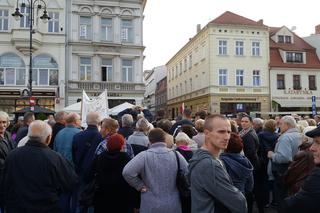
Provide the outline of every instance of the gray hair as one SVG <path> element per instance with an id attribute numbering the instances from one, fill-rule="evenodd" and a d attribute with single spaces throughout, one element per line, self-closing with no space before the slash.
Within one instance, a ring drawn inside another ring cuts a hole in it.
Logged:
<path id="1" fill-rule="evenodd" d="M 100 116 L 97 112 L 90 112 L 87 114 L 86 121 L 87 125 L 99 125 L 100 121 L 101 121 Z"/>
<path id="2" fill-rule="evenodd" d="M 58 112 L 57 112 L 54 117 L 56 122 L 59 122 L 65 120 L 65 118 L 67 114 L 66 112 L 62 111 Z"/>
<path id="3" fill-rule="evenodd" d="M 122 127 L 131 127 L 133 123 L 133 118 L 131 114 L 124 114 L 121 119 Z"/>
<path id="4" fill-rule="evenodd" d="M 282 122 L 286 123 L 287 125 L 293 128 L 296 128 L 297 126 L 296 120 L 295 120 L 293 116 L 288 115 L 286 116 L 285 116 L 281 118 Z"/>
<path id="5" fill-rule="evenodd" d="M 175 138 L 176 142 L 180 141 L 184 141 L 188 143 L 190 142 L 190 139 L 188 135 L 183 132 L 179 132 L 176 136 Z"/>
<path id="6" fill-rule="evenodd" d="M 6 112 L 2 111 L 0 111 L 0 117 L 6 119 L 7 121 L 7 126 L 11 125 L 10 124 L 10 121 L 9 116 Z"/>
<path id="7" fill-rule="evenodd" d="M 145 132 L 149 131 L 150 127 L 148 120 L 144 118 L 141 118 L 137 121 L 136 126 L 136 130 L 140 131 Z"/>
<path id="8" fill-rule="evenodd" d="M 52 129 L 46 122 L 39 120 L 35 120 L 29 125 L 28 132 L 28 137 L 32 140 L 36 140 L 42 143 L 45 143 L 48 136 L 52 134 Z"/>
<path id="9" fill-rule="evenodd" d="M 260 118 L 254 118 L 252 122 L 255 124 L 256 124 L 262 127 L 264 123 L 264 120 Z"/>

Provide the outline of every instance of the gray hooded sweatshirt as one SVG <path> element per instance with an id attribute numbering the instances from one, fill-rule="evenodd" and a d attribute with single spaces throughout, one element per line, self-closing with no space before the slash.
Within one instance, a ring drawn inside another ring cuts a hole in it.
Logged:
<path id="1" fill-rule="evenodd" d="M 233 186 L 227 173 L 221 162 L 212 156 L 211 153 L 203 149 L 198 149 L 194 154 L 192 158 L 189 163 L 189 177 L 191 182 L 192 212 L 195 213 L 201 212 L 202 213 L 219 213 L 223 212 L 242 213 L 246 213 L 247 209 L 246 200 L 242 193 L 235 187 Z"/>

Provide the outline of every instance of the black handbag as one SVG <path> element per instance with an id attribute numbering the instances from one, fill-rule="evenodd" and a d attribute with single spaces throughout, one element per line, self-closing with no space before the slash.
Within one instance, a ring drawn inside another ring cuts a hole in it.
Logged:
<path id="1" fill-rule="evenodd" d="M 174 151 L 177 161 L 178 168 L 177 171 L 176 182 L 177 190 L 178 188 L 181 204 L 182 212 L 185 213 L 190 213 L 191 211 L 191 194 L 190 185 L 189 181 L 187 177 L 183 172 L 180 167 L 180 161 L 178 155 L 176 151 Z"/>

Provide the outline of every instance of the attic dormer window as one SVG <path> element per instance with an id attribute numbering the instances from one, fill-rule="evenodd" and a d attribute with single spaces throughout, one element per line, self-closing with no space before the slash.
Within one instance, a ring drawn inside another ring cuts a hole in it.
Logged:
<path id="1" fill-rule="evenodd" d="M 278 43 L 284 43 L 284 36 L 282 35 L 278 35 Z"/>
<path id="2" fill-rule="evenodd" d="M 286 55 L 286 62 L 291 62 L 302 63 L 303 61 L 303 55 L 302 53 L 292 52 L 287 52 Z"/>
<path id="3" fill-rule="evenodd" d="M 291 36 L 285 36 L 285 43 L 291 43 Z"/>

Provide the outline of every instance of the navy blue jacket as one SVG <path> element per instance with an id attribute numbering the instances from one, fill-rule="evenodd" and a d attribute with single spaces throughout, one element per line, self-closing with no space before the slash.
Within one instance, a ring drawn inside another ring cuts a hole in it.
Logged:
<path id="1" fill-rule="evenodd" d="M 87 172 L 89 168 L 90 168 L 95 156 L 95 151 L 97 147 L 99 144 L 103 139 L 99 131 L 98 130 L 97 126 L 93 125 L 88 125 L 87 129 L 83 131 L 76 134 L 73 138 L 72 148 L 73 154 L 73 159 L 75 167 L 76 172 L 79 176 L 82 180 L 86 171 Z"/>
<path id="2" fill-rule="evenodd" d="M 249 160 L 244 156 L 240 154 L 234 153 L 222 153 L 219 158 L 223 161 L 227 171 L 232 181 L 234 186 L 236 187 L 244 194 L 247 192 L 251 192 L 253 189 L 253 167 Z"/>
<path id="3" fill-rule="evenodd" d="M 277 133 L 274 133 L 269 131 L 263 130 L 258 134 L 259 142 L 259 149 L 258 154 L 260 161 L 260 163 L 264 166 L 266 166 L 267 165 L 269 160 L 268 159 L 267 155 L 268 151 L 273 151 L 275 147 L 275 145 L 279 136 Z"/>

